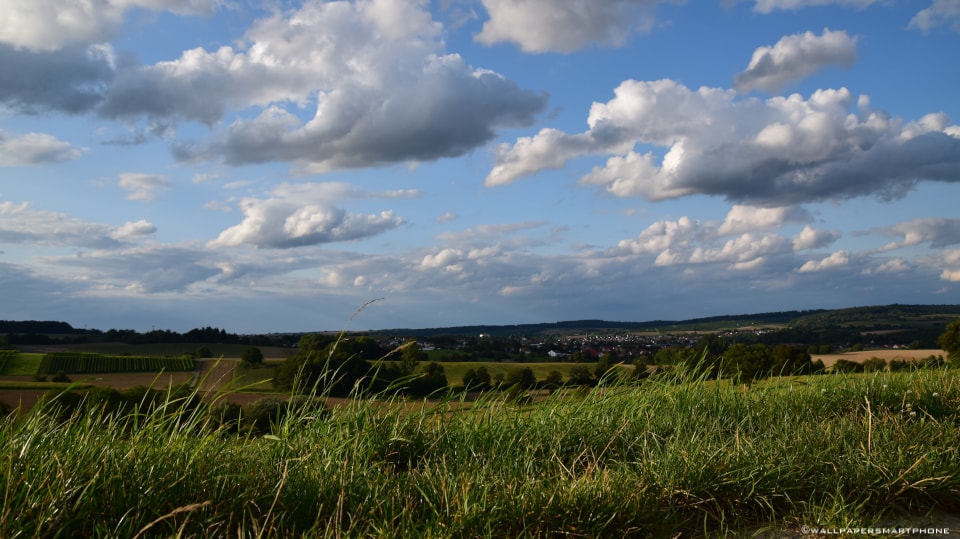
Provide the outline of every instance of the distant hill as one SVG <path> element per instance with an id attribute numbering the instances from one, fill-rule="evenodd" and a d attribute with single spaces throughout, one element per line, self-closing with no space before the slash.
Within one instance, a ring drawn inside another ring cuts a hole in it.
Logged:
<path id="1" fill-rule="evenodd" d="M 82 333 L 85 331 L 76 329 L 66 322 L 54 321 L 16 321 L 0 320 L 0 334 L 21 333 L 50 334 L 71 334 Z"/>
<path id="2" fill-rule="evenodd" d="M 668 332 L 691 331 L 717 331 L 754 326 L 776 326 L 805 333 L 831 329 L 845 329 L 863 332 L 876 331 L 900 331 L 919 330 L 924 334 L 942 330 L 945 325 L 960 317 L 960 305 L 896 305 L 858 307 L 829 310 L 825 309 L 714 316 L 683 320 L 657 320 L 641 322 L 608 321 L 590 319 L 531 324 L 503 325 L 479 325 L 431 328 L 403 328 L 372 331 L 378 335 L 399 335 L 423 337 L 442 335 L 476 336 L 482 334 L 494 336 L 526 336 L 586 333 L 603 333 L 629 331 L 655 331 Z"/>

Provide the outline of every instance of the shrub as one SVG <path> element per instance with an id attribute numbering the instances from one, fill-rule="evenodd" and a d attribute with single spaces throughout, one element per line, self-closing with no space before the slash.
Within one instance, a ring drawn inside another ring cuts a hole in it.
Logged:
<path id="1" fill-rule="evenodd" d="M 887 366 L 887 361 L 882 358 L 876 357 L 872 357 L 863 361 L 863 372 L 874 372 L 883 371 Z"/>
<path id="2" fill-rule="evenodd" d="M 246 425 L 250 427 L 255 434 L 267 434 L 271 432 L 272 428 L 280 424 L 288 411 L 288 404 L 285 400 L 275 397 L 263 397 L 247 406 L 245 420 Z"/>
<path id="3" fill-rule="evenodd" d="M 241 359 L 245 364 L 254 365 L 259 365 L 263 363 L 264 357 L 262 352 L 259 347 L 250 346 L 245 349 L 242 355 Z"/>
<path id="4" fill-rule="evenodd" d="M 218 430 L 222 430 L 228 433 L 235 433 L 239 431 L 241 420 L 243 413 L 242 407 L 237 403 L 225 400 L 221 400 L 208 410 L 209 425 Z"/>
<path id="5" fill-rule="evenodd" d="M 858 362 L 844 359 L 838 359 L 830 372 L 837 373 L 856 373 L 864 371 L 864 366 Z"/>

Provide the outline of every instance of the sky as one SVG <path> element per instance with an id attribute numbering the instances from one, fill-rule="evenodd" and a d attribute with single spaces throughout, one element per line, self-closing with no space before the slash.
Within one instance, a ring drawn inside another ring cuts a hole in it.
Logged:
<path id="1" fill-rule="evenodd" d="M 209 325 L 240 333 L 440 327 L 598 319 L 625 321 L 676 320 L 716 315 L 890 304 L 960 304 L 960 0 L 40 0 L 0 0 L 0 275 L 0 320 L 62 320 L 80 328 L 184 331 Z"/>

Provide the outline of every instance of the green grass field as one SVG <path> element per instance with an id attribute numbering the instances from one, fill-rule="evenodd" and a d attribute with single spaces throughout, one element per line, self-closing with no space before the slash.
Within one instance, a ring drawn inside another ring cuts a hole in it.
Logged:
<path id="1" fill-rule="evenodd" d="M 6 358 L 0 367 L 0 375 L 9 376 L 31 376 L 37 374 L 39 368 L 44 354 L 34 353 L 17 353 Z"/>
<path id="2" fill-rule="evenodd" d="M 172 401 L 132 424 L 116 416 L 100 417 L 95 409 L 64 423 L 41 412 L 0 421 L 0 477 L 4 478 L 0 536 L 132 537 L 136 536 L 483 537 L 657 537 L 781 535 L 799 536 L 801 526 L 837 528 L 895 527 L 929 511 L 960 513 L 960 370 L 941 370 L 779 379 L 747 387 L 668 375 L 631 386 L 598 389 L 587 393 L 559 392 L 544 401 L 520 406 L 496 392 L 466 408 L 458 401 L 413 403 L 353 400 L 320 414 L 308 407 L 292 409 L 270 435 L 257 438 L 211 430 L 205 412 Z"/>

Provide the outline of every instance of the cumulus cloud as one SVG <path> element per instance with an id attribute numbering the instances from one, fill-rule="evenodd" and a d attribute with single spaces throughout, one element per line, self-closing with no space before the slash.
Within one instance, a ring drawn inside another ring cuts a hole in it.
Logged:
<path id="1" fill-rule="evenodd" d="M 878 0 L 755 0 L 754 11 L 761 13 L 767 14 L 777 10 L 791 10 L 795 11 L 807 7 L 835 5 L 859 8 L 867 8 Z"/>
<path id="2" fill-rule="evenodd" d="M 660 220 L 647 227 L 636 238 L 622 240 L 609 252 L 613 256 L 629 255 L 651 257 L 654 266 L 695 265 L 723 263 L 731 270 L 754 270 L 774 260 L 782 267 L 794 264 L 798 252 L 827 246 L 839 237 L 839 233 L 815 229 L 808 225 L 794 237 L 783 235 L 778 231 L 787 224 L 812 221 L 812 216 L 803 208 L 756 208 L 734 204 L 723 222 L 695 221 L 685 216 L 675 220 Z"/>
<path id="3" fill-rule="evenodd" d="M 16 204 L 8 201 L 0 203 L 0 242 L 12 244 L 27 244 L 37 246 L 58 247 L 62 246 L 96 248 L 101 249 L 116 248 L 137 238 L 155 232 L 156 228 L 149 222 L 142 220 L 116 227 L 101 223 L 85 221 L 63 213 L 37 210 L 33 210 L 27 202 Z"/>
<path id="4" fill-rule="evenodd" d="M 143 236 L 151 235 L 157 231 L 157 227 L 151 222 L 144 220 L 139 220 L 135 222 L 127 222 L 115 230 L 109 235 L 116 240 L 126 240 Z"/>
<path id="5" fill-rule="evenodd" d="M 83 45 L 106 42 L 115 37 L 123 21 L 125 12 L 133 8 L 141 8 L 156 11 L 168 11 L 181 15 L 195 15 L 212 13 L 222 0 L 88 0 L 79 2 L 75 0 L 9 0 L 3 3 L 4 17 L 0 19 L 0 41 L 21 48 L 45 51 L 55 50 L 73 44 Z"/>
<path id="6" fill-rule="evenodd" d="M 496 148 L 496 161 L 486 179 L 486 186 L 504 185 L 541 169 L 562 167 L 567 160 L 589 154 L 613 154 L 603 166 L 599 166 L 580 179 L 581 184 L 599 186 L 619 197 L 643 196 L 653 201 L 696 194 L 718 195 L 735 202 L 781 206 L 808 201 L 849 198 L 873 194 L 889 200 L 901 197 L 920 181 L 960 182 L 960 140 L 945 114 L 933 113 L 911 123 L 871 109 L 868 97 L 856 98 L 847 89 L 819 90 L 806 99 L 797 94 L 763 100 L 752 98 L 739 99 L 734 91 L 704 87 L 694 90 L 672 80 L 646 81 L 629 80 L 619 84 L 611 101 L 592 104 L 587 120 L 589 130 L 576 135 L 550 129 Z M 664 148 L 663 157 L 634 151 L 638 143 Z M 850 112 L 856 101 L 857 113 Z"/>
<path id="7" fill-rule="evenodd" d="M 841 250 L 833 253 L 827 257 L 819 260 L 809 260 L 796 270 L 800 273 L 811 273 L 823 271 L 846 266 L 850 263 L 850 256 L 847 251 Z"/>
<path id="8" fill-rule="evenodd" d="M 920 218 L 896 224 L 887 228 L 877 230 L 878 233 L 890 236 L 902 236 L 902 241 L 893 242 L 883 247 L 881 251 L 887 251 L 927 243 L 934 248 L 940 248 L 960 243 L 960 219 L 952 218 Z"/>
<path id="9" fill-rule="evenodd" d="M 815 229 L 808 225 L 804 227 L 802 231 L 793 238 L 793 247 L 794 251 L 799 251 L 826 247 L 836 241 L 840 235 L 838 232 Z"/>
<path id="10" fill-rule="evenodd" d="M 73 147 L 68 143 L 57 139 L 49 134 L 35 133 L 29 133 L 22 135 L 16 135 L 0 130 L 0 166 L 14 166 L 35 165 L 62 162 L 77 159 L 81 156 L 81 152 Z"/>
<path id="11" fill-rule="evenodd" d="M 745 71 L 735 77 L 735 88 L 742 93 L 757 89 L 776 94 L 784 86 L 792 82 L 800 80 L 828 65 L 836 65 L 849 68 L 855 61 L 857 52 L 857 38 L 849 36 L 843 31 L 832 31 L 825 29 L 822 35 L 818 36 L 811 32 L 782 37 L 774 46 L 764 46 L 755 50 Z"/>
<path id="12" fill-rule="evenodd" d="M 947 250 L 940 254 L 940 258 L 939 265 L 943 268 L 940 276 L 941 280 L 952 282 L 960 282 L 960 250 Z"/>
<path id="13" fill-rule="evenodd" d="M 151 201 L 156 199 L 158 191 L 168 189 L 172 186 L 172 182 L 167 178 L 161 175 L 138 173 L 120 173 L 118 183 L 119 187 L 130 192 L 127 196 L 127 200 L 134 200 Z"/>
<path id="14" fill-rule="evenodd" d="M 276 188 L 265 198 L 248 197 L 241 200 L 240 209 L 244 217 L 242 222 L 221 232 L 218 238 L 208 243 L 211 247 L 234 246 L 246 244 L 261 248 L 288 248 L 336 242 L 350 241 L 372 236 L 397 227 L 404 223 L 403 219 L 395 216 L 391 210 L 369 215 L 351 213 L 334 205 L 337 201 L 347 198 L 391 198 L 417 196 L 417 191 L 395 191 L 379 193 L 368 193 L 340 183 L 281 185 Z"/>
<path id="15" fill-rule="evenodd" d="M 928 8 L 922 10 L 916 14 L 910 22 L 909 27 L 912 29 L 918 29 L 925 33 L 939 26 L 948 26 L 952 32 L 960 32 L 960 0 L 933 0 L 932 5 Z"/>
<path id="16" fill-rule="evenodd" d="M 458 55 L 444 53 L 441 27 L 421 3 L 392 0 L 369 2 L 327 2 L 309 0 L 294 12 L 276 14 L 254 24 L 237 48 L 226 46 L 212 52 L 200 48 L 187 51 L 178 59 L 140 68 L 118 71 L 99 112 L 107 117 L 130 119 L 141 117 L 199 121 L 212 126 L 230 109 L 259 108 L 259 113 L 236 121 L 207 142 L 177 145 L 174 155 L 187 160 L 220 159 L 235 165 L 273 161 L 293 161 L 308 173 L 343 167 L 360 167 L 394 162 L 428 160 L 461 155 L 494 138 L 496 128 L 529 125 L 545 106 L 546 96 L 521 89 L 513 82 L 490 70 L 473 68 Z M 315 107 L 313 117 L 303 121 L 302 113 Z"/>
<path id="17" fill-rule="evenodd" d="M 106 47 L 71 48 L 55 51 L 39 51 L 19 50 L 8 44 L 0 44 L 0 68 L 5 73 L 13 73 L 17 75 L 0 77 L 0 102 L 14 109 L 30 113 L 48 110 L 70 113 L 79 113 L 91 110 L 101 102 L 103 92 L 113 77 L 112 53 Z"/>
<path id="18" fill-rule="evenodd" d="M 481 0 L 490 17 L 474 40 L 486 45 L 508 42 L 518 45 L 523 51 L 536 53 L 551 52 L 569 53 L 592 44 L 615 46 L 623 45 L 634 32 L 649 32 L 655 24 L 655 7 L 666 0 L 607 0 L 601 1 L 579 0 Z"/>
<path id="19" fill-rule="evenodd" d="M 725 220 L 716 231 L 722 235 L 738 234 L 751 231 L 779 229 L 787 222 L 808 222 L 813 219 L 809 212 L 800 207 L 782 207 L 766 208 L 741 205 L 734 205 L 729 212 Z"/>
<path id="20" fill-rule="evenodd" d="M 911 270 L 910 264 L 900 258 L 894 258 L 881 263 L 875 267 L 871 267 L 865 268 L 861 273 L 865 275 L 872 275 L 890 273 L 903 273 Z"/>

